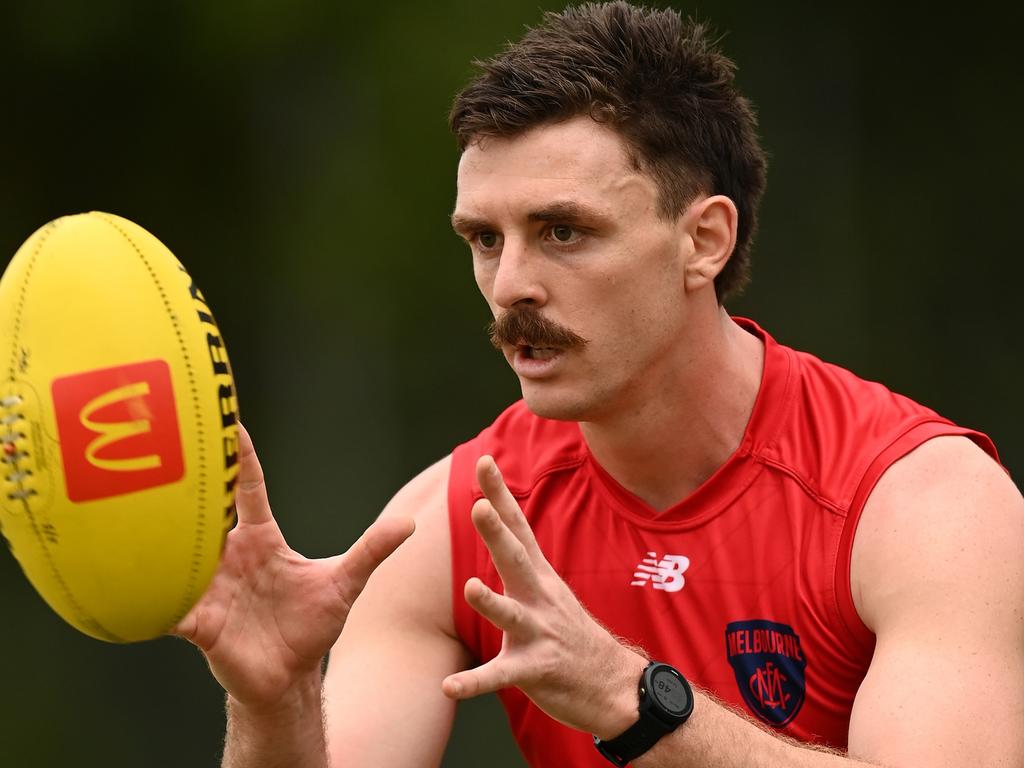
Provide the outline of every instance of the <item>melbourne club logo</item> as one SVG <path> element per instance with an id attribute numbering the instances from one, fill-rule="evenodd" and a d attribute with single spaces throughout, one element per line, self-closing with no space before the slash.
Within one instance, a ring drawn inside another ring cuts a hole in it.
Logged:
<path id="1" fill-rule="evenodd" d="M 645 558 L 637 565 L 630 586 L 643 587 L 650 583 L 654 589 L 669 592 L 679 591 L 685 584 L 684 573 L 691 563 L 687 556 L 667 554 L 660 559 L 656 552 L 648 551 Z"/>
<path id="2" fill-rule="evenodd" d="M 80 373 L 55 379 L 51 384 L 68 498 L 76 503 L 129 493 L 175 482 L 184 475 L 183 455 L 169 367 L 163 359 L 143 362 Z"/>
<path id="3" fill-rule="evenodd" d="M 800 644 L 799 636 L 787 625 L 764 620 L 750 620 L 728 623 L 725 635 L 728 659 L 734 671 L 739 691 L 750 709 L 768 724 L 781 728 L 788 724 L 799 712 L 805 697 L 805 671 L 807 662 Z"/>

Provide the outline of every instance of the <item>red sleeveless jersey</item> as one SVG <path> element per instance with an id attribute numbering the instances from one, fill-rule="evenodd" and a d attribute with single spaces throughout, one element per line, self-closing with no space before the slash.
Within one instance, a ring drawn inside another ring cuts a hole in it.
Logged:
<path id="1" fill-rule="evenodd" d="M 960 428 L 933 412 L 877 384 L 779 344 L 750 321 L 738 321 L 765 342 L 764 374 L 754 410 L 739 448 L 721 468 L 688 497 L 660 514 L 619 485 L 590 455 L 577 423 L 546 420 L 531 414 L 521 401 L 511 406 L 486 431 L 454 450 L 449 486 L 455 629 L 480 664 L 499 652 L 502 634 L 467 606 L 461 593 L 466 579 L 476 575 L 499 593 L 502 584 L 470 520 L 471 505 L 482 495 L 474 477 L 475 461 L 483 454 L 493 455 L 526 515 L 546 557 L 592 614 L 615 634 L 646 649 L 652 658 L 675 665 L 688 679 L 730 705 L 797 739 L 845 749 L 852 703 L 872 657 L 874 639 L 857 614 L 852 599 L 849 574 L 852 539 L 862 507 L 878 479 L 891 464 L 928 439 L 941 435 L 967 435 L 997 459 L 993 445 L 985 435 Z M 605 766 L 589 735 L 554 722 L 516 688 L 500 692 L 515 736 L 530 766 Z"/>

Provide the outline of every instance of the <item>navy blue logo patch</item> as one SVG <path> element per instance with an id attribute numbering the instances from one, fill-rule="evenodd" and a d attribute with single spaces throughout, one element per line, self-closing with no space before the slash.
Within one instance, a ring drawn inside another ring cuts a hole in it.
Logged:
<path id="1" fill-rule="evenodd" d="M 728 659 L 734 671 L 739 690 L 750 710 L 770 725 L 781 728 L 790 722 L 799 712 L 805 697 L 805 677 L 806 659 L 801 648 L 799 636 L 787 625 L 764 620 L 730 622 L 726 628 L 726 646 Z"/>

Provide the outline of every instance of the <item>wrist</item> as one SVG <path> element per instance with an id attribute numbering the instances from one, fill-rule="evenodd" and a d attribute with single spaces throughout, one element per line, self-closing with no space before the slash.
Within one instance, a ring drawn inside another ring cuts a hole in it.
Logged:
<path id="1" fill-rule="evenodd" d="M 318 669 L 316 677 L 306 678 L 292 686 L 286 694 L 270 705 L 246 703 L 229 695 L 227 734 L 222 768 L 267 768 L 287 765 L 306 768 L 327 768 L 328 762 L 322 703 L 322 687 Z"/>
<path id="2" fill-rule="evenodd" d="M 312 714 L 322 712 L 322 674 L 318 668 L 315 672 L 298 680 L 276 700 L 271 702 L 248 702 L 237 698 L 229 693 L 227 699 L 229 712 L 232 716 L 267 724 L 276 723 L 287 725 L 297 722 L 306 722 Z M 320 714 L 316 714 L 316 721 L 320 720 Z"/>
<path id="3" fill-rule="evenodd" d="M 594 735 L 603 740 L 613 739 L 635 724 L 638 718 L 639 708 L 638 681 L 649 661 L 646 657 L 624 646 L 622 661 L 614 666 L 614 673 L 609 675 L 604 689 L 605 695 L 599 711 L 599 718 L 591 731 Z"/>
<path id="4" fill-rule="evenodd" d="M 594 744 L 601 755 L 616 766 L 625 766 L 633 760 L 645 754 L 663 738 L 674 731 L 688 720 L 693 711 L 694 699 L 692 689 L 680 672 L 670 665 L 662 662 L 651 662 L 645 667 L 638 685 L 638 709 L 636 722 L 617 736 L 609 739 L 595 735 Z"/>

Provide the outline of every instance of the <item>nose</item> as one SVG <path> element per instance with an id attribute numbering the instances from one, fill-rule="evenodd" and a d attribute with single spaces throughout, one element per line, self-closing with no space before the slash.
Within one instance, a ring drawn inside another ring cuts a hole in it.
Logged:
<path id="1" fill-rule="evenodd" d="M 539 306 L 547 302 L 547 292 L 544 285 L 543 255 L 532 251 L 527 243 L 517 238 L 507 237 L 497 261 L 492 283 L 492 300 L 503 309 L 508 309 L 517 304 L 525 302 Z"/>

